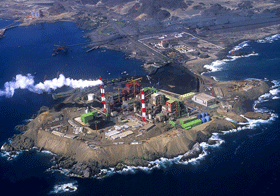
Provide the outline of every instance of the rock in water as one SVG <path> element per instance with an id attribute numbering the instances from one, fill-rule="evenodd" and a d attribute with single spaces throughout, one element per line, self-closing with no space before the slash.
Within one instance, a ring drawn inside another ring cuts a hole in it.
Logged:
<path id="1" fill-rule="evenodd" d="M 85 178 L 89 178 L 96 174 L 97 173 L 101 171 L 98 169 L 94 170 L 93 171 L 91 167 L 86 164 L 88 163 L 82 162 L 84 163 L 80 162 L 79 162 L 74 165 L 73 166 L 71 170 L 71 173 Z"/>
<path id="2" fill-rule="evenodd" d="M 192 149 L 185 153 L 183 156 L 180 160 L 181 161 L 187 161 L 193 158 L 194 158 L 198 157 L 201 152 L 202 152 L 202 149 L 200 145 L 198 144 L 200 143 L 196 143 L 192 148 Z"/>
<path id="3" fill-rule="evenodd" d="M 128 168 L 126 166 L 121 163 L 118 163 L 117 166 L 116 166 L 114 171 L 121 171 L 126 168 Z"/>

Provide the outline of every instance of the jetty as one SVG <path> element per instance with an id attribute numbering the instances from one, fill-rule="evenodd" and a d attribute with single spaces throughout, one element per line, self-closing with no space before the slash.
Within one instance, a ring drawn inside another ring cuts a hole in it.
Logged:
<path id="1" fill-rule="evenodd" d="M 4 37 L 4 32 L 5 34 L 6 29 L 0 29 L 0 38 Z"/>
<path id="2" fill-rule="evenodd" d="M 0 38 L 4 37 L 5 35 L 4 34 L 6 30 L 20 26 L 18 25 L 20 24 L 13 23 L 1 29 L 0 30 Z"/>
<path id="3" fill-rule="evenodd" d="M 94 46 L 96 47 L 93 47 L 86 51 L 87 53 L 99 48 L 99 46 Z"/>

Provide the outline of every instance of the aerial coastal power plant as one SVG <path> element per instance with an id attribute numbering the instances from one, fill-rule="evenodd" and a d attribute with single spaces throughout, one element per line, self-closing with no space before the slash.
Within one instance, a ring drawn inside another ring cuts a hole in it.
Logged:
<path id="1" fill-rule="evenodd" d="M 41 129 L 59 136 L 74 139 L 79 139 L 84 141 L 92 148 L 100 148 L 104 145 L 121 144 L 140 144 L 154 135 L 147 133 L 154 128 L 156 124 L 161 123 L 169 129 L 179 127 L 188 130 L 196 126 L 210 121 L 213 108 L 218 107 L 216 98 L 204 93 L 199 94 L 192 92 L 182 95 L 167 91 L 150 87 L 141 87 L 141 78 L 126 77 L 114 79 L 110 81 L 106 80 L 99 87 L 92 87 L 85 89 L 75 89 L 70 91 L 53 94 L 54 99 L 65 98 L 74 102 L 72 108 L 63 109 L 63 103 L 59 104 L 55 107 L 57 112 L 41 114 L 42 121 L 46 121 L 42 125 Z M 54 120 L 47 120 L 45 115 Z M 202 105 L 210 106 L 208 108 Z"/>
<path id="2" fill-rule="evenodd" d="M 134 78 L 126 75 L 126 77 L 104 80 L 100 87 L 90 87 L 83 89 L 74 89 L 69 91 L 58 93 L 52 95 L 54 99 L 65 99 L 61 103 L 54 106 L 55 111 L 49 110 L 40 114 L 39 119 L 40 129 L 58 136 L 83 141 L 92 149 L 98 149 L 112 145 L 120 145 L 125 144 L 132 145 L 141 144 L 156 136 L 162 135 L 162 131 L 158 131 L 159 126 L 166 132 L 163 137 L 170 137 L 169 130 L 183 130 L 187 131 L 194 128 L 201 130 L 208 126 L 212 119 L 216 119 L 222 114 L 235 118 L 232 109 L 232 105 L 239 100 L 239 96 L 228 98 L 227 93 L 242 93 L 261 86 L 261 82 L 256 80 L 249 80 L 233 87 L 228 85 L 233 83 L 222 83 L 217 86 L 212 86 L 206 81 L 202 88 L 205 92 L 190 92 L 181 95 L 173 92 L 148 86 L 144 87 L 141 86 L 142 77 Z M 71 108 L 68 104 L 71 103 Z"/>
<path id="3" fill-rule="evenodd" d="M 16 27 L 24 34 L 25 26 L 35 25 L 34 34 L 41 32 L 39 38 L 55 46 L 53 50 L 47 51 L 50 57 L 31 71 L 41 82 L 35 85 L 34 77 L 30 74 L 19 77 L 31 82 L 23 88 L 51 99 L 52 105 L 43 106 L 24 124 L 17 125 L 15 129 L 23 132 L 2 145 L 1 150 L 12 153 L 37 147 L 39 151 L 46 150 L 57 154 L 50 169 L 68 169 L 69 174 L 87 178 L 100 176 L 105 169 L 121 170 L 129 166 L 153 167 L 153 162 L 158 159 L 180 157 L 180 162 L 184 162 L 199 156 L 204 149 L 200 144 L 205 142 L 211 145 L 220 143 L 211 134 L 234 129 L 246 124 L 250 124 L 249 119 L 269 120 L 272 114 L 252 110 L 252 104 L 257 102 L 260 96 L 270 91 L 273 84 L 270 80 L 237 78 L 227 81 L 218 81 L 219 77 L 214 72 L 223 70 L 223 65 L 243 57 L 258 56 L 244 40 L 256 40 L 265 43 L 264 37 L 279 33 L 280 25 L 279 20 L 280 11 L 279 2 L 245 1 L 192 1 L 178 0 L 170 1 L 154 0 L 98 1 L 94 0 L 66 1 L 17 1 L 0 1 L 0 18 L 12 19 L 14 23 L 4 22 L 0 29 L 0 37 L 3 42 L 12 38 L 14 32 L 10 29 Z M 125 58 L 141 60 L 134 64 L 117 63 L 112 56 L 102 59 L 110 64 L 109 68 L 95 57 L 110 54 L 114 51 L 121 51 Z M 11 81 L 4 84 L 6 90 L 0 90 L 0 96 L 12 97 L 15 89 L 23 89 L 21 85 L 17 85 L 17 77 Z M 66 33 L 55 31 L 61 38 L 53 40 L 52 28 L 69 29 L 73 21 L 78 28 L 85 30 L 80 34 L 76 34 L 72 29 Z M 92 78 L 102 74 L 98 79 L 87 81 L 83 79 L 77 80 L 91 85 L 74 85 L 76 70 L 79 78 Z M 44 73 L 44 81 L 40 67 L 50 62 L 55 62 L 49 71 L 55 73 Z M 19 53 L 28 46 L 16 43 L 15 51 Z M 47 81 L 47 76 L 57 73 L 57 78 Z M 66 20 L 71 23 L 57 23 L 53 25 L 42 25 Z M 48 85 L 51 81 L 58 84 L 55 89 Z M 223 80 L 231 79 L 226 75 Z M 142 73 L 136 73 L 140 68 Z M 65 72 L 67 79 L 61 73 Z M 78 35 L 79 39 L 72 39 Z"/>

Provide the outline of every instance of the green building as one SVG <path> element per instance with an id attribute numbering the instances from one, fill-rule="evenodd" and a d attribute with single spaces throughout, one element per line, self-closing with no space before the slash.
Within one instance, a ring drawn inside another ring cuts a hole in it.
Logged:
<path id="1" fill-rule="evenodd" d="M 97 117 L 98 113 L 96 110 L 95 111 L 87 113 L 81 115 L 81 118 L 82 122 L 86 123 L 85 124 L 94 119 L 94 117 Z"/>

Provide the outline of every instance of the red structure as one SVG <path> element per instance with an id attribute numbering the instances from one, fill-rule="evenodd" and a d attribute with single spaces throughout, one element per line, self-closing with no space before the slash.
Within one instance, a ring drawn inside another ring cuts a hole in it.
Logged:
<path id="1" fill-rule="evenodd" d="M 176 111 L 176 107 L 177 105 L 175 101 L 173 100 L 168 100 L 166 103 L 167 107 L 167 111 L 171 113 L 175 112 Z"/>
<path id="2" fill-rule="evenodd" d="M 107 110 L 106 101 L 105 94 L 105 90 L 103 85 L 101 83 L 100 87 L 101 93 L 101 101 L 104 105 L 104 112 L 108 111 Z M 101 82 L 102 80 L 101 75 L 100 77 Z"/>
<path id="3" fill-rule="evenodd" d="M 141 92 L 142 106 L 142 118 L 143 122 L 146 122 L 146 116 L 145 101 L 145 95 L 143 89 Z"/>
<path id="4" fill-rule="evenodd" d="M 121 93 L 122 93 L 123 96 L 127 99 L 129 97 L 134 96 L 132 95 L 137 94 L 140 92 L 140 88 L 141 84 L 137 82 L 128 82 L 130 83 L 126 83 L 124 88 Z M 135 93 L 134 92 L 135 90 Z"/>

